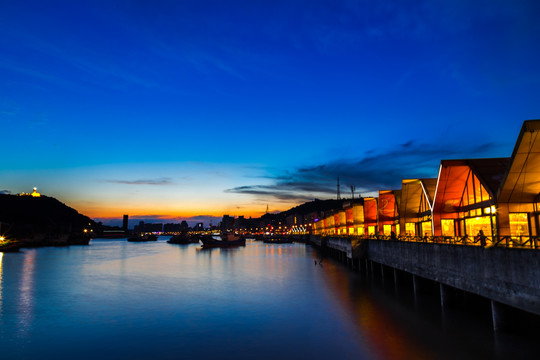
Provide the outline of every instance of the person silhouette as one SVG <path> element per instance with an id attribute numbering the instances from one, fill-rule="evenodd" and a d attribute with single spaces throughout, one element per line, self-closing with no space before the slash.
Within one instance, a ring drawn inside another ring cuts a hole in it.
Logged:
<path id="1" fill-rule="evenodd" d="M 479 239 L 481 246 L 485 247 L 486 245 L 486 236 L 484 234 L 483 230 L 479 230 L 478 235 L 477 235 Z"/>

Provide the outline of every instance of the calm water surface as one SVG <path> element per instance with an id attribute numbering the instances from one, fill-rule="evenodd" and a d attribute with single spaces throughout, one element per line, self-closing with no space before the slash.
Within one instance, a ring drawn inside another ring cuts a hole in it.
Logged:
<path id="1" fill-rule="evenodd" d="M 320 255 L 311 247 L 301 244 L 270 245 L 248 240 L 247 246 L 239 248 L 202 250 L 198 244 L 184 245 L 167 244 L 164 236 L 158 242 L 130 243 L 124 240 L 93 240 L 89 246 L 62 248 L 25 249 L 19 253 L 0 255 L 0 359 L 291 359 L 424 359 L 533 358 L 538 354 L 534 341 L 510 334 L 493 335 L 488 323 L 459 311 L 442 313 L 435 299 L 413 300 L 408 292 L 401 293 L 392 285 L 372 281 L 326 258 L 319 266 Z"/>

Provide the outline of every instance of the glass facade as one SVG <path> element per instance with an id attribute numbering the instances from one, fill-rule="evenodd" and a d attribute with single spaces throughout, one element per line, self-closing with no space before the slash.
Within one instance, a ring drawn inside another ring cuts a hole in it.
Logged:
<path id="1" fill-rule="evenodd" d="M 510 213 L 509 215 L 510 233 L 512 237 L 527 236 L 529 235 L 528 213 Z"/>
<path id="2" fill-rule="evenodd" d="M 431 221 L 426 221 L 421 223 L 422 232 L 422 236 L 432 236 L 432 232 Z"/>
<path id="3" fill-rule="evenodd" d="M 469 218 L 465 219 L 466 234 L 471 238 L 472 237 L 477 236 L 480 230 L 483 230 L 484 235 L 488 236 L 492 236 L 491 216 L 479 216 L 481 217 Z"/>
<path id="4" fill-rule="evenodd" d="M 455 235 L 454 219 L 443 219 L 441 220 L 442 230 L 442 236 L 449 236 L 454 237 Z"/>
<path id="5" fill-rule="evenodd" d="M 409 222 L 405 224 L 405 231 L 406 235 L 411 236 L 416 236 L 416 224 L 414 223 Z"/>

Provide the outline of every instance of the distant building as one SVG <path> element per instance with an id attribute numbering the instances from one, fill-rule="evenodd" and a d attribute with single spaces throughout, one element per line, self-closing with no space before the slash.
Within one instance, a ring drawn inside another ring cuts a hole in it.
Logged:
<path id="1" fill-rule="evenodd" d="M 184 220 L 183 220 L 180 225 L 182 231 L 187 231 L 189 230 L 189 226 L 188 223 Z"/>
<path id="2" fill-rule="evenodd" d="M 203 223 L 201 222 L 200 222 L 196 224 L 193 228 L 194 231 L 203 231 L 204 229 Z"/>
<path id="3" fill-rule="evenodd" d="M 128 215 L 123 215 L 123 224 L 122 228 L 125 232 L 128 228 Z"/>
<path id="4" fill-rule="evenodd" d="M 163 229 L 164 232 L 179 232 L 183 229 L 182 228 L 181 224 L 177 223 L 166 223 L 168 224 L 164 224 Z"/>
<path id="5" fill-rule="evenodd" d="M 22 193 L 18 195 L 21 196 L 25 196 L 40 197 L 41 195 L 41 194 L 37 192 L 37 188 L 35 186 L 32 193 Z"/>
<path id="6" fill-rule="evenodd" d="M 234 217 L 232 217 L 228 215 L 223 215 L 222 220 L 220 225 L 220 229 L 223 231 L 232 230 L 232 228 L 234 225 Z"/>
<path id="7" fill-rule="evenodd" d="M 156 224 L 150 223 L 144 223 L 144 221 L 140 221 L 138 225 L 134 227 L 134 231 L 137 232 L 162 232 L 163 230 L 163 224 L 161 223 L 154 223 Z"/>

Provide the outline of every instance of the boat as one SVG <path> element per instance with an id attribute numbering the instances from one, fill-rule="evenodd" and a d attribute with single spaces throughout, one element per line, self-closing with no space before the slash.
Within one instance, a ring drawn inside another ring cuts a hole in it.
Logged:
<path id="1" fill-rule="evenodd" d="M 263 241 L 263 243 L 277 244 L 292 243 L 293 243 L 293 239 L 292 238 L 288 238 L 283 237 L 279 238 L 265 238 Z"/>
<path id="2" fill-rule="evenodd" d="M 200 236 L 199 241 L 203 247 L 207 248 L 214 247 L 222 247 L 222 248 L 226 247 L 245 246 L 246 242 L 245 238 L 243 237 L 232 234 L 222 234 L 219 240 L 210 235 Z"/>
<path id="3" fill-rule="evenodd" d="M 157 236 L 152 234 L 137 234 L 128 238 L 127 241 L 132 242 L 142 242 L 153 241 L 157 241 Z"/>
<path id="4" fill-rule="evenodd" d="M 200 239 L 196 236 L 189 234 L 183 233 L 181 234 L 173 235 L 167 242 L 167 243 L 174 244 L 183 244 L 198 243 Z"/>

